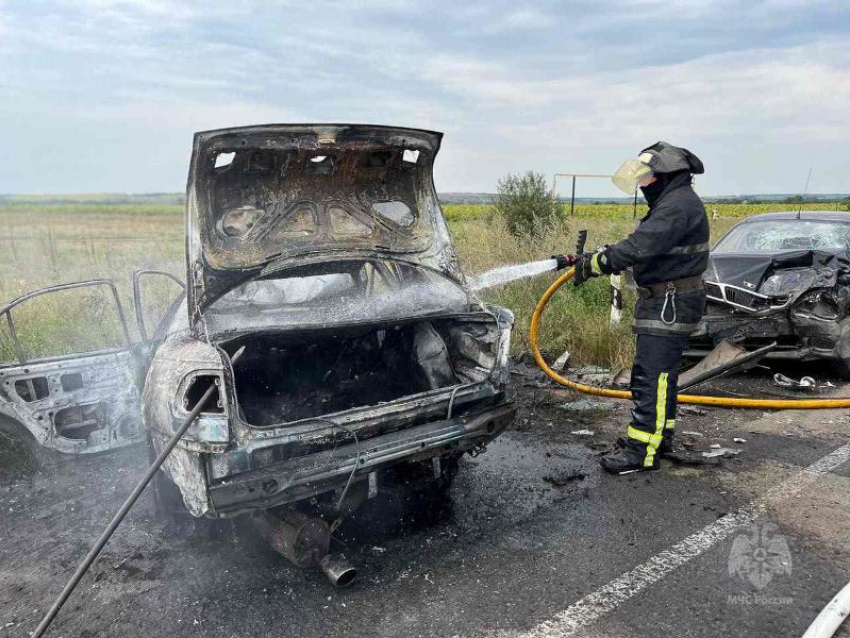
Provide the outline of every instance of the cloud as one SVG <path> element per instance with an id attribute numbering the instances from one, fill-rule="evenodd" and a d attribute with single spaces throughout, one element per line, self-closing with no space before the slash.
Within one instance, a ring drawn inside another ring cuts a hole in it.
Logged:
<path id="1" fill-rule="evenodd" d="M 519 6 L 507 0 L 462 3 L 362 2 L 261 3 L 76 0 L 32 3 L 0 1 L 0 134 L 7 151 L 27 160 L 0 174 L 0 192 L 82 190 L 164 190 L 182 187 L 191 134 L 197 129 L 270 121 L 364 121 L 427 127 L 447 132 L 437 170 L 438 187 L 445 190 L 489 190 L 504 172 L 580 170 L 604 172 L 659 137 L 694 147 L 711 169 L 700 185 L 716 193 L 744 190 L 782 190 L 800 171 L 775 159 L 789 156 L 818 163 L 815 182 L 828 191 L 846 189 L 842 167 L 846 165 L 850 71 L 850 7 L 826 2 L 646 0 L 560 3 L 538 0 Z M 71 162 L 82 144 L 86 161 L 79 167 Z"/>
<path id="2" fill-rule="evenodd" d="M 534 8 L 526 7 L 509 12 L 490 23 L 486 28 L 490 33 L 521 32 L 531 32 L 549 28 L 555 24 L 553 18 Z"/>

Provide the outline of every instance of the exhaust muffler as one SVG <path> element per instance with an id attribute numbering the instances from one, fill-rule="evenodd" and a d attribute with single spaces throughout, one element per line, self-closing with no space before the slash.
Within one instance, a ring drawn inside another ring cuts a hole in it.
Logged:
<path id="1" fill-rule="evenodd" d="M 330 530 L 326 522 L 319 518 L 313 517 L 294 509 L 272 511 L 266 510 L 255 513 L 253 520 L 261 536 L 277 551 L 296 566 L 306 568 L 314 565 L 318 566 L 334 586 L 345 587 L 355 580 L 358 571 L 343 556 L 329 553 L 330 541 Z"/>

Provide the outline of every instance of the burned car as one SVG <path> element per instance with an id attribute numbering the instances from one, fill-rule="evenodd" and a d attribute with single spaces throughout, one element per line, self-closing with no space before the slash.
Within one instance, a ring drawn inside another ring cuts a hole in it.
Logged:
<path id="1" fill-rule="evenodd" d="M 690 341 L 686 356 L 702 357 L 721 341 L 728 340 L 752 351 L 775 343 L 767 358 L 805 362 L 819 360 L 829 361 L 840 375 L 850 378 L 850 222 L 850 214 L 835 212 L 804 211 L 761 214 L 751 217 L 733 227 L 712 249 L 708 269 L 704 276 L 708 300 L 705 316 Z"/>
<path id="2" fill-rule="evenodd" d="M 118 295 L 113 295 L 127 337 L 124 346 L 106 351 L 39 360 L 27 356 L 18 343 L 18 361 L 0 365 L 0 410 L 24 424 L 42 445 L 64 452 L 94 452 L 146 439 L 151 455 L 157 454 L 212 385 L 215 394 L 165 463 L 154 484 L 162 511 L 184 510 L 196 517 L 221 518 L 295 503 L 304 509 L 347 511 L 380 492 L 385 481 L 400 479 L 447 486 L 463 453 L 478 453 L 510 424 L 516 411 L 505 392 L 513 315 L 508 310 L 483 304 L 473 295 L 461 271 L 433 184 L 432 167 L 442 139 L 439 132 L 365 125 L 269 125 L 204 132 L 195 136 L 187 188 L 186 221 L 186 283 L 149 338 L 142 317 L 139 280 L 144 276 L 172 276 L 151 270 L 137 273 L 133 292 L 141 341 L 132 344 Z M 15 309 L 31 297 L 69 288 L 62 286 L 33 293 L 0 310 L 0 315 L 13 329 Z M 115 286 L 107 280 L 69 285 L 75 287 Z"/>

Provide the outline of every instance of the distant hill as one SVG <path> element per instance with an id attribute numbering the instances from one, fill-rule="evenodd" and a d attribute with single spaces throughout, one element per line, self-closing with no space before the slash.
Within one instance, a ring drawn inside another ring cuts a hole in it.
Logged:
<path id="1" fill-rule="evenodd" d="M 69 204 L 106 205 L 139 204 L 168 205 L 183 205 L 185 201 L 185 193 L 90 193 L 92 194 L 42 195 L 0 194 L 0 205 L 13 203 L 35 205 L 65 205 Z M 831 194 L 810 194 L 802 197 L 798 194 L 751 194 L 703 197 L 706 203 L 766 203 L 845 202 L 850 200 L 850 193 L 833 193 Z M 447 192 L 438 194 L 441 204 L 492 204 L 496 197 L 496 193 L 476 192 Z M 577 197 L 575 202 L 584 204 L 601 203 L 631 204 L 634 199 L 626 197 Z M 569 198 L 561 196 L 558 201 L 569 202 Z"/>
<path id="2" fill-rule="evenodd" d="M 728 203 L 777 203 L 790 201 L 795 202 L 840 202 L 850 200 L 850 193 L 834 193 L 830 194 L 810 194 L 802 197 L 798 194 L 750 194 L 702 197 L 705 202 Z M 446 192 L 448 193 L 439 193 L 440 202 L 446 204 L 492 204 L 496 198 L 496 193 Z M 625 197 L 576 197 L 575 202 L 585 204 L 599 203 L 610 204 L 629 204 L 633 202 L 633 198 Z M 569 197 L 559 196 L 559 202 L 570 202 Z"/>

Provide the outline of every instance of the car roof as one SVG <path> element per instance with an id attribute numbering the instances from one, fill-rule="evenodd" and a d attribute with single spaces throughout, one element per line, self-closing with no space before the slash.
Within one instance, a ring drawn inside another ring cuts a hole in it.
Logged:
<path id="1" fill-rule="evenodd" d="M 749 216 L 740 223 L 749 223 L 757 221 L 778 220 L 793 220 L 832 221 L 850 223 L 850 212 L 844 211 L 808 211 L 804 210 L 799 212 L 795 211 L 772 212 Z"/>

